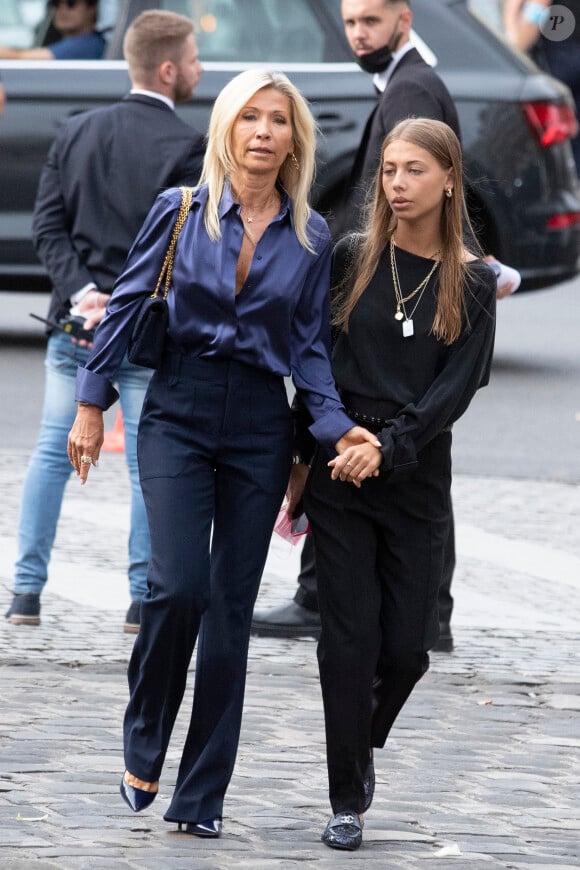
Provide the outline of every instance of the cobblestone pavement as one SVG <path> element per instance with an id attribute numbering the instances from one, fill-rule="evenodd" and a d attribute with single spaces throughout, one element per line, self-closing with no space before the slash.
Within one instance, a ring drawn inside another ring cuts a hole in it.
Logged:
<path id="1" fill-rule="evenodd" d="M 314 642 L 252 638 L 243 730 L 237 766 L 226 801 L 224 835 L 219 841 L 204 841 L 178 833 L 161 819 L 170 797 L 186 725 L 184 715 L 178 720 L 156 803 L 142 815 L 132 815 L 117 794 L 122 769 L 121 724 L 127 694 L 125 672 L 132 641 L 121 629 L 128 598 L 124 570 L 128 515 L 126 479 L 121 455 L 106 455 L 88 487 L 69 486 L 43 605 L 41 627 L 14 626 L 0 619 L 0 866 L 5 870 L 89 870 L 131 868 L 179 870 L 330 868 L 351 863 L 389 870 L 457 868 L 532 870 L 580 867 L 580 647 L 577 630 L 580 596 L 580 489 L 562 484 L 459 476 L 454 482 L 459 562 L 454 584 L 456 652 L 432 655 L 432 665 L 397 722 L 386 749 L 376 754 L 377 792 L 366 821 L 363 847 L 357 853 L 337 853 L 319 843 L 328 815 L 323 727 Z M 0 588 L 2 604 L 9 602 L 19 495 L 27 452 L 0 449 Z M 258 606 L 284 602 L 293 594 L 299 553 L 278 539 L 273 541 Z"/>

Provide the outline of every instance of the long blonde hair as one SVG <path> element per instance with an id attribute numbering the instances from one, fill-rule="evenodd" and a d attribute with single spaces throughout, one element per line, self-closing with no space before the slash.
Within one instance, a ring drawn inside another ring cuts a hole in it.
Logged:
<path id="1" fill-rule="evenodd" d="M 397 220 L 383 190 L 382 182 L 384 150 L 393 142 L 399 140 L 411 143 L 425 150 L 435 158 L 444 170 L 453 169 L 453 195 L 449 198 L 442 193 L 440 225 L 441 245 L 437 307 L 431 331 L 435 337 L 448 345 L 454 342 L 461 334 L 463 314 L 466 310 L 465 295 L 467 276 L 465 257 L 464 228 L 470 232 L 476 249 L 477 245 L 465 205 L 462 169 L 461 147 L 458 138 L 447 124 L 433 119 L 418 118 L 404 120 L 397 124 L 384 140 L 381 151 L 381 159 L 372 196 L 367 209 L 365 228 L 357 252 L 340 288 L 339 299 L 334 318 L 335 324 L 347 331 L 351 312 L 375 273 L 382 253 L 396 231 Z"/>
<path id="2" fill-rule="evenodd" d="M 250 69 L 234 77 L 222 90 L 215 101 L 209 124 L 207 145 L 200 184 L 207 183 L 209 192 L 204 218 L 208 234 L 216 242 L 221 236 L 218 208 L 226 180 L 237 168 L 232 151 L 232 130 L 240 111 L 257 92 L 265 88 L 274 88 L 289 99 L 294 142 L 294 160 L 289 154 L 279 170 L 278 180 L 293 201 L 294 226 L 299 243 L 310 252 L 314 251 L 307 234 L 307 226 L 311 211 L 308 199 L 315 171 L 316 124 L 306 101 L 297 89 L 283 73 L 259 69 Z"/>

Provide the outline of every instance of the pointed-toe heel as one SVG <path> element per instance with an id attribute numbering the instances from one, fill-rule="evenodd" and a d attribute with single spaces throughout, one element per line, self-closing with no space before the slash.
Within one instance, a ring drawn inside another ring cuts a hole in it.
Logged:
<path id="1" fill-rule="evenodd" d="M 146 791 L 135 787 L 127 783 L 123 774 L 120 786 L 120 793 L 124 800 L 135 813 L 142 811 L 152 804 L 156 797 L 158 792 Z"/>
<path id="2" fill-rule="evenodd" d="M 222 821 L 221 817 L 217 817 L 195 822 L 178 822 L 178 830 L 194 836 L 209 838 L 219 838 L 222 832 Z"/>

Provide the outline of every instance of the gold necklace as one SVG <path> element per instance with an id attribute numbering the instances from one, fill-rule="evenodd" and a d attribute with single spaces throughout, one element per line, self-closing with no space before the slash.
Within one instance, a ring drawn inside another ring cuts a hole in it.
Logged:
<path id="1" fill-rule="evenodd" d="M 273 205 L 279 201 L 278 193 L 274 192 L 259 210 L 260 214 L 257 215 L 255 210 L 249 215 L 246 205 L 241 204 L 240 213 L 243 219 L 248 223 L 252 223 L 256 220 L 264 220 L 263 214 L 271 209 Z"/>
<path id="2" fill-rule="evenodd" d="M 261 210 L 262 214 L 258 215 L 254 212 L 252 214 L 248 214 L 246 208 L 247 207 L 240 203 L 240 215 L 242 219 L 242 224 L 244 233 L 254 248 L 257 246 L 257 241 L 252 234 L 246 224 L 252 224 L 256 220 L 260 222 L 269 219 L 268 217 L 264 217 L 264 213 L 270 211 L 272 207 L 275 203 L 279 203 L 279 199 L 278 195 L 275 191 Z"/>
<path id="3" fill-rule="evenodd" d="M 435 261 L 432 267 L 427 275 L 411 293 L 404 297 L 402 293 L 398 273 L 395 255 L 395 245 L 393 237 L 390 238 L 390 258 L 393 284 L 396 298 L 396 309 L 394 317 L 398 321 L 403 320 L 402 328 L 404 337 L 411 337 L 414 333 L 413 322 L 412 318 L 421 300 L 424 291 L 439 264 L 438 260 Z M 405 303 L 411 300 L 417 293 L 421 293 L 409 316 L 408 317 L 405 307 Z"/>

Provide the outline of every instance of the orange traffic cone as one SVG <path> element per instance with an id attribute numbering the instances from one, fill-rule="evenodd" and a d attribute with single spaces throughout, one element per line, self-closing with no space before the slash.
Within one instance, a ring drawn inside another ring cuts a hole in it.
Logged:
<path id="1" fill-rule="evenodd" d="M 125 448 L 125 441 L 123 421 L 122 411 L 119 409 L 115 422 L 114 428 L 105 433 L 102 450 L 110 452 L 124 452 Z"/>

